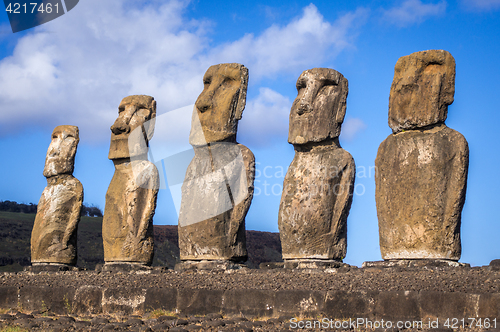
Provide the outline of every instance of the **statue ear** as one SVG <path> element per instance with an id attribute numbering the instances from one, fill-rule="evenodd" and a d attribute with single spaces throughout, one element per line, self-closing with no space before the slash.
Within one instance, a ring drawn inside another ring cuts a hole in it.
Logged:
<path id="1" fill-rule="evenodd" d="M 446 71 L 444 77 L 445 80 L 444 85 L 444 89 L 443 96 L 444 94 L 443 102 L 446 106 L 450 105 L 454 102 L 455 84 L 456 66 L 455 61 L 452 55 L 447 52 L 445 54 L 445 59 Z"/>
<path id="2" fill-rule="evenodd" d="M 248 69 L 244 66 L 242 64 L 240 68 L 241 72 L 241 86 L 239 90 L 239 94 L 238 101 L 236 106 L 235 117 L 236 120 L 240 120 L 242 118 L 242 114 L 244 109 L 246 105 L 246 97 L 248 85 L 248 76 L 249 78 Z"/>
<path id="3" fill-rule="evenodd" d="M 150 119 L 144 124 L 147 136 L 148 141 L 152 139 L 154 133 L 156 118 L 156 101 L 152 100 L 150 107 L 151 112 Z"/>
<path id="4" fill-rule="evenodd" d="M 339 102 L 336 117 L 336 122 L 340 124 L 342 124 L 343 123 L 346 112 L 346 101 L 348 93 L 348 81 L 345 77 L 341 77 L 338 85 L 341 89 Z"/>

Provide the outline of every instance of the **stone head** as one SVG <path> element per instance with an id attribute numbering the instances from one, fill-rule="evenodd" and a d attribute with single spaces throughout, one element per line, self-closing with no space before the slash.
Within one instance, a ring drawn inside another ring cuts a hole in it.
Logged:
<path id="1" fill-rule="evenodd" d="M 389 125 L 394 133 L 407 129 L 415 129 L 443 122 L 447 119 L 448 106 L 454 102 L 455 82 L 455 60 L 449 52 L 442 50 L 430 50 L 414 53 L 400 58 L 396 63 L 394 77 L 391 88 L 389 104 Z"/>
<path id="2" fill-rule="evenodd" d="M 47 178 L 63 174 L 72 174 L 74 169 L 74 161 L 79 141 L 79 129 L 75 126 L 64 125 L 62 126 L 58 126 L 53 130 L 52 139 L 47 152 L 43 174 Z"/>
<path id="3" fill-rule="evenodd" d="M 193 119 L 190 137 L 190 144 L 195 145 L 203 145 L 207 143 L 224 141 L 226 140 L 235 141 L 238 121 L 242 118 L 242 114 L 245 107 L 248 82 L 248 70 L 245 66 L 235 63 L 212 65 L 206 72 L 203 79 L 204 88 L 196 101 L 193 113 Z"/>
<path id="4" fill-rule="evenodd" d="M 115 122 L 111 127 L 111 141 L 108 159 L 114 159 L 129 158 L 135 156 L 147 154 L 148 143 L 154 134 L 154 130 L 156 114 L 156 102 L 153 97 L 142 95 L 134 95 L 123 98 L 119 106 L 119 115 Z M 133 144 L 128 140 L 133 138 L 138 141 L 137 144 Z M 132 137 L 132 133 L 139 133 L 139 137 Z M 133 146 L 137 147 L 132 150 L 128 148 Z M 137 128 L 142 128 L 138 131 L 133 131 Z"/>
<path id="5" fill-rule="evenodd" d="M 296 83 L 298 94 L 292 105 L 289 121 L 289 131 L 288 142 L 292 144 L 303 144 L 311 142 L 320 142 L 329 138 L 335 138 L 340 135 L 341 125 L 344 119 L 346 111 L 346 100 L 348 93 L 348 81 L 342 74 L 332 69 L 326 68 L 314 68 L 303 72 L 298 79 Z"/>

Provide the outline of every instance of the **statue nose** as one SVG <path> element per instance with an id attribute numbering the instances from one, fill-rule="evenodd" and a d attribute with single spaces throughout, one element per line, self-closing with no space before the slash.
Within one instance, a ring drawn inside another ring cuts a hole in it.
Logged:
<path id="1" fill-rule="evenodd" d="M 49 153 L 48 152 L 49 157 L 55 157 L 59 155 L 60 146 L 60 142 L 56 142 L 52 144 L 51 144 L 50 148 Z"/>
<path id="2" fill-rule="evenodd" d="M 201 112 L 204 112 L 211 108 L 211 103 L 207 102 L 200 102 L 196 104 L 197 109 Z"/>
<path id="3" fill-rule="evenodd" d="M 298 115 L 302 115 L 303 114 L 311 111 L 312 109 L 310 102 L 303 99 L 302 99 L 299 104 L 297 109 L 297 113 Z"/>
<path id="4" fill-rule="evenodd" d="M 201 112 L 204 112 L 212 108 L 213 99 L 215 91 L 211 89 L 201 94 L 197 100 L 195 104 L 196 108 Z"/>
<path id="5" fill-rule="evenodd" d="M 120 118 L 118 118 L 115 122 L 110 128 L 114 135 L 119 135 L 123 133 L 129 133 L 130 129 L 129 125 L 122 119 Z"/>

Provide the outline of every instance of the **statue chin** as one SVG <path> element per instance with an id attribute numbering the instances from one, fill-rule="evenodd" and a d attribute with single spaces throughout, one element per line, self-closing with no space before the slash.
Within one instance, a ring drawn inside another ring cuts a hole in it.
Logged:
<path id="1" fill-rule="evenodd" d="M 203 131 L 204 130 L 193 130 L 192 128 L 189 139 L 189 143 L 193 146 L 204 146 L 211 143 L 222 142 L 236 142 L 236 135 L 234 132 L 218 131 L 212 131 L 207 129 Z"/>
<path id="2" fill-rule="evenodd" d="M 43 174 L 46 178 L 55 176 L 68 173 L 72 173 L 72 165 L 67 162 L 66 160 L 60 159 L 53 159 L 48 163 L 47 163 L 44 169 Z"/>
<path id="3" fill-rule="evenodd" d="M 129 148 L 128 143 L 128 137 L 123 139 L 115 138 L 112 139 L 110 144 L 110 148 L 108 158 L 112 160 L 115 159 L 130 158 Z"/>

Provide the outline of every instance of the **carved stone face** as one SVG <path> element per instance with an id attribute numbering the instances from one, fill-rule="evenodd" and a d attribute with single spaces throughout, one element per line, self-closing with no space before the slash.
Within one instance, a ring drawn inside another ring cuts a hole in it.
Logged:
<path id="1" fill-rule="evenodd" d="M 414 53 L 400 58 L 396 64 L 394 78 L 391 88 L 389 104 L 389 125 L 395 133 L 405 129 L 415 129 L 446 121 L 448 106 L 454 101 L 455 81 L 455 62 L 450 53 L 442 50 L 431 50 Z"/>
<path id="2" fill-rule="evenodd" d="M 79 141 L 79 127 L 63 125 L 64 126 L 59 126 L 54 129 L 52 135 L 52 139 L 47 152 L 43 174 L 47 178 L 62 174 L 72 174 L 74 167 L 74 161 Z"/>
<path id="3" fill-rule="evenodd" d="M 237 128 L 237 122 L 241 119 L 246 101 L 246 94 L 248 83 L 248 69 L 243 65 L 234 63 L 211 66 L 206 72 L 203 79 L 204 85 L 204 89 L 196 101 L 193 115 L 193 119 L 190 137 L 190 144 L 195 145 L 204 145 L 208 143 L 222 141 L 236 136 Z"/>
<path id="4" fill-rule="evenodd" d="M 293 103 L 290 114 L 288 142 L 292 144 L 304 144 L 310 142 L 319 142 L 329 138 L 334 138 L 340 136 L 341 125 L 344 119 L 346 108 L 346 100 L 348 92 L 348 80 L 343 75 L 333 69 L 323 68 L 314 68 L 303 72 L 297 80 L 297 86 L 298 94 Z"/>
<path id="5" fill-rule="evenodd" d="M 110 148 L 108 159 L 115 159 L 128 158 L 135 156 L 146 154 L 148 143 L 154 133 L 154 120 L 156 117 L 156 102 L 153 97 L 142 95 L 135 95 L 124 98 L 119 105 L 119 115 L 115 122 L 110 128 L 112 132 Z M 142 128 L 142 136 L 136 137 L 131 137 L 131 133 L 139 133 L 133 129 Z M 137 140 L 136 144 L 133 142 L 129 142 L 129 139 Z M 132 146 L 136 147 L 132 151 L 128 148 Z"/>

